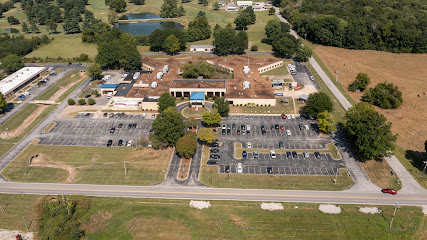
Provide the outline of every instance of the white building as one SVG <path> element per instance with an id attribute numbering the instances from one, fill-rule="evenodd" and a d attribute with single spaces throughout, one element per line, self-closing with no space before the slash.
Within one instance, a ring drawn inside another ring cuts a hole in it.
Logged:
<path id="1" fill-rule="evenodd" d="M 46 68 L 44 67 L 24 67 L 4 79 L 0 81 L 0 92 L 7 98 L 11 97 L 15 93 L 18 91 L 27 84 L 39 77 L 42 72 L 46 70 Z"/>
<path id="2" fill-rule="evenodd" d="M 139 102 L 139 101 L 131 99 L 115 99 L 113 105 L 113 107 L 118 108 L 138 108 Z"/>
<path id="3" fill-rule="evenodd" d="M 249 66 L 244 66 L 243 71 L 244 74 L 249 74 L 250 73 L 250 69 Z"/>
<path id="4" fill-rule="evenodd" d="M 191 45 L 190 47 L 190 51 L 193 52 L 213 52 L 214 50 L 214 46 L 212 45 Z"/>
<path id="5" fill-rule="evenodd" d="M 237 1 L 237 6 L 240 8 L 245 8 L 253 5 L 253 2 L 251 1 Z"/>

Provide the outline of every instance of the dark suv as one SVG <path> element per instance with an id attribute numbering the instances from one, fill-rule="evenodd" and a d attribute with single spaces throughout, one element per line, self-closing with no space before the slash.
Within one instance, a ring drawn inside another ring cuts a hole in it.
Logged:
<path id="1" fill-rule="evenodd" d="M 112 140 L 108 140 L 107 147 L 111 147 L 113 142 Z"/>
<path id="2" fill-rule="evenodd" d="M 210 157 L 210 159 L 220 159 L 220 155 L 216 154 L 211 154 Z"/>

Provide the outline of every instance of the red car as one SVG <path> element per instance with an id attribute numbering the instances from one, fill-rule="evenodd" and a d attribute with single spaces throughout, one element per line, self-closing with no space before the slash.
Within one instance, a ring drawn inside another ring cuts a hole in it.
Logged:
<path id="1" fill-rule="evenodd" d="M 237 130 L 237 135 L 240 135 L 240 130 Z"/>
<path id="2" fill-rule="evenodd" d="M 283 125 L 279 127 L 281 128 L 279 129 L 284 130 L 284 126 Z"/>
<path id="3" fill-rule="evenodd" d="M 397 194 L 396 190 L 392 189 L 382 189 L 383 194 L 384 193 L 388 193 L 393 195 Z"/>
<path id="4" fill-rule="evenodd" d="M 282 119 L 286 119 L 286 117 L 287 119 L 286 114 L 282 114 L 281 117 Z"/>

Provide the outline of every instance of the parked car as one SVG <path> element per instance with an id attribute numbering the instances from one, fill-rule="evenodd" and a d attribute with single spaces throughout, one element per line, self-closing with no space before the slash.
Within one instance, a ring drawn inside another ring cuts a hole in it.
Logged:
<path id="1" fill-rule="evenodd" d="M 87 118 L 90 117 L 90 113 L 86 113 L 84 116 Z"/>
<path id="2" fill-rule="evenodd" d="M 225 135 L 226 133 L 226 129 L 222 129 L 222 135 Z"/>
<path id="3" fill-rule="evenodd" d="M 293 113 L 291 116 L 291 119 L 295 119 L 295 115 Z"/>
<path id="4" fill-rule="evenodd" d="M 384 193 L 388 193 L 393 195 L 397 194 L 396 190 L 392 189 L 382 189 L 383 194 Z"/>
<path id="5" fill-rule="evenodd" d="M 131 147 L 132 145 L 133 140 L 129 140 L 127 143 L 127 147 Z"/>
<path id="6" fill-rule="evenodd" d="M 211 144 L 211 147 L 218 147 L 220 145 L 216 142 L 215 142 Z"/>
<path id="7" fill-rule="evenodd" d="M 244 151 L 242 153 L 242 158 L 247 158 L 247 153 L 248 152 Z"/>
<path id="8" fill-rule="evenodd" d="M 109 118 L 110 118 L 114 117 L 114 113 L 109 113 Z"/>
<path id="9" fill-rule="evenodd" d="M 91 94 L 87 94 L 89 95 L 85 95 L 85 98 L 90 98 L 91 96 Z"/>
<path id="10" fill-rule="evenodd" d="M 303 154 L 304 157 L 307 158 L 309 157 L 309 153 L 306 151 L 304 151 Z"/>
<path id="11" fill-rule="evenodd" d="M 289 137 L 291 135 L 291 131 L 288 129 L 287 131 L 286 129 L 286 133 Z"/>
<path id="12" fill-rule="evenodd" d="M 313 76 L 310 76 L 310 80 L 315 81 L 315 80 Z"/>
<path id="13" fill-rule="evenodd" d="M 216 154 L 211 154 L 210 157 L 212 159 L 220 159 L 220 155 Z"/>
<path id="14" fill-rule="evenodd" d="M 230 166 L 228 165 L 226 166 L 225 167 L 225 172 L 228 173 L 230 172 Z"/>
<path id="15" fill-rule="evenodd" d="M 275 129 L 274 125 L 271 125 L 270 128 L 270 130 L 274 130 Z"/>
<path id="16" fill-rule="evenodd" d="M 281 114 L 281 118 L 284 119 L 286 119 L 286 114 Z"/>
<path id="17" fill-rule="evenodd" d="M 137 126 L 137 124 L 135 123 L 134 124 L 133 122 L 132 127 L 134 130 Z"/>
<path id="18" fill-rule="evenodd" d="M 122 146 L 123 144 L 123 140 L 120 139 L 118 142 L 118 146 Z"/>
<path id="19" fill-rule="evenodd" d="M 110 134 L 113 134 L 114 133 L 116 129 L 114 127 L 110 129 Z"/>
<path id="20" fill-rule="evenodd" d="M 280 149 L 284 149 L 284 145 L 283 141 L 279 141 L 279 147 Z"/>
<path id="21" fill-rule="evenodd" d="M 156 116 L 155 114 L 152 114 L 151 118 L 152 117 L 153 120 Z"/>
<path id="22" fill-rule="evenodd" d="M 108 140 L 107 145 L 107 147 L 111 147 L 113 142 L 112 140 Z"/>
<path id="23" fill-rule="evenodd" d="M 219 149 L 210 149 L 210 153 L 219 153 Z"/>
<path id="24" fill-rule="evenodd" d="M 240 133 L 240 130 L 237 130 L 237 135 L 240 135 L 241 131 Z"/>
<path id="25" fill-rule="evenodd" d="M 273 172 L 272 167 L 267 167 L 267 173 L 269 174 L 273 174 Z"/>
<path id="26" fill-rule="evenodd" d="M 264 129 L 262 129 L 262 135 L 266 135 L 266 130 Z"/>
<path id="27" fill-rule="evenodd" d="M 149 131 L 149 134 L 152 134 L 153 132 L 153 130 L 151 128 Z"/>
<path id="28" fill-rule="evenodd" d="M 297 157 L 297 152 L 295 151 L 293 151 L 292 154 L 293 157 Z"/>
<path id="29" fill-rule="evenodd" d="M 115 119 L 116 118 L 119 118 L 120 114 L 118 113 L 114 114 Z"/>
<path id="30" fill-rule="evenodd" d="M 103 117 L 107 117 L 108 115 L 108 113 L 104 113 L 103 116 Z"/>
<path id="31" fill-rule="evenodd" d="M 320 158 L 321 156 L 319 152 L 314 152 L 314 154 L 316 158 Z"/>
<path id="32" fill-rule="evenodd" d="M 257 159 L 259 158 L 259 153 L 256 151 L 254 151 L 253 154 L 254 158 Z"/>
<path id="33" fill-rule="evenodd" d="M 236 128 L 236 126 L 234 122 L 232 125 L 232 130 L 235 130 Z"/>
<path id="34" fill-rule="evenodd" d="M 246 131 L 244 130 L 241 131 L 242 135 L 246 135 Z"/>
<path id="35" fill-rule="evenodd" d="M 238 163 L 237 166 L 237 173 L 243 173 L 243 168 L 242 163 Z"/>
<path id="36" fill-rule="evenodd" d="M 216 160 L 208 160 L 207 163 L 209 165 L 214 165 L 218 163 Z"/>
<path id="37" fill-rule="evenodd" d="M 131 129 L 132 128 L 132 124 L 128 124 L 127 129 Z"/>
<path id="38" fill-rule="evenodd" d="M 227 129 L 227 135 L 231 135 L 231 129 Z"/>
<path id="39" fill-rule="evenodd" d="M 270 156 L 272 159 L 276 159 L 276 155 L 274 150 L 270 150 Z"/>
<path id="40" fill-rule="evenodd" d="M 120 112 L 120 117 L 124 117 L 125 115 L 126 114 L 122 112 L 121 114 Z"/>
<path id="41" fill-rule="evenodd" d="M 280 127 L 280 130 L 284 130 L 284 126 L 282 124 Z"/>
<path id="42" fill-rule="evenodd" d="M 278 130 L 279 130 L 279 124 L 275 124 L 275 129 Z"/>
<path id="43" fill-rule="evenodd" d="M 245 130 L 245 125 L 241 125 L 241 130 Z"/>
<path id="44" fill-rule="evenodd" d="M 247 148 L 250 149 L 251 147 L 251 142 L 248 142 L 247 144 Z"/>
<path id="45" fill-rule="evenodd" d="M 292 156 L 291 152 L 287 151 L 289 152 L 286 152 L 286 154 L 287 158 L 291 158 Z"/>
<path id="46" fill-rule="evenodd" d="M 122 128 L 123 127 L 123 123 L 119 123 L 121 124 L 118 124 L 118 128 Z"/>
<path id="47" fill-rule="evenodd" d="M 226 129 L 226 125 L 224 125 L 226 124 L 222 125 L 222 129 L 225 130 Z"/>

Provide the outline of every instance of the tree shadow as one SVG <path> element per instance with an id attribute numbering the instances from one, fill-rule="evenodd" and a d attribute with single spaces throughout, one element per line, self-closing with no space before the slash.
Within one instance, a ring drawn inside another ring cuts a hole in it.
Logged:
<path id="1" fill-rule="evenodd" d="M 411 150 L 406 150 L 405 154 L 405 158 L 407 158 L 413 166 L 420 170 L 422 170 L 423 165 L 423 161 L 427 161 L 427 154 L 424 152 L 417 151 Z"/>

